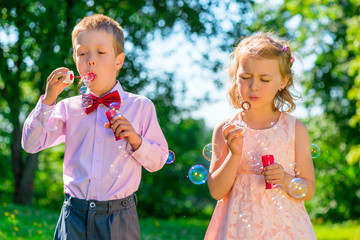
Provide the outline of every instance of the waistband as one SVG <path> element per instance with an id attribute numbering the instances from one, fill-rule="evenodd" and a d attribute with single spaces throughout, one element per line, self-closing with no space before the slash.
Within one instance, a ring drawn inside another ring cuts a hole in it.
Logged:
<path id="1" fill-rule="evenodd" d="M 88 210 L 99 211 L 110 212 L 123 209 L 127 209 L 131 207 L 133 207 L 137 205 L 137 197 L 135 193 L 134 193 L 129 196 L 121 199 L 115 200 L 104 201 L 88 200 L 79 199 L 71 196 L 65 193 L 65 197 L 64 204 L 72 208 L 80 210 Z"/>

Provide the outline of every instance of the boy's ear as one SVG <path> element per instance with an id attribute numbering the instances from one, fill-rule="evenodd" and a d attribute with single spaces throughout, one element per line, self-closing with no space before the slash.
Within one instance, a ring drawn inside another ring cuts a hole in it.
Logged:
<path id="1" fill-rule="evenodd" d="M 115 66 L 115 70 L 120 70 L 122 67 L 125 59 L 125 55 L 123 52 L 119 54 L 116 58 Z"/>

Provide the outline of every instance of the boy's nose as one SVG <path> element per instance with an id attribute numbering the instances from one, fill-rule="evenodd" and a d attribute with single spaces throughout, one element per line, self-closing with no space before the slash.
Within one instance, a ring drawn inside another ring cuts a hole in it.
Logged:
<path id="1" fill-rule="evenodd" d="M 96 64 L 96 63 L 93 59 L 89 59 L 88 62 L 88 66 L 95 66 Z"/>

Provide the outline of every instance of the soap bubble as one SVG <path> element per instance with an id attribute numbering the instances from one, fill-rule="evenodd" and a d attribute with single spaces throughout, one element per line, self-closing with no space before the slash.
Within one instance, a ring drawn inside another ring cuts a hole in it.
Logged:
<path id="1" fill-rule="evenodd" d="M 220 146 L 216 144 L 210 143 L 204 147 L 202 152 L 205 159 L 209 161 L 214 160 L 212 161 L 216 161 L 220 159 L 222 155 L 222 152 Z"/>
<path id="2" fill-rule="evenodd" d="M 173 151 L 169 150 L 169 157 L 167 159 L 166 164 L 170 164 L 174 162 L 175 158 L 175 153 Z"/>
<path id="3" fill-rule="evenodd" d="M 246 162 L 249 166 L 254 167 L 259 166 L 261 162 L 261 154 L 259 152 L 252 150 L 247 152 L 245 158 L 246 156 Z"/>
<path id="4" fill-rule="evenodd" d="M 113 110 L 119 110 L 120 108 L 120 103 L 116 102 L 113 102 L 109 104 L 109 108 Z"/>
<path id="5" fill-rule="evenodd" d="M 247 124 L 245 122 L 241 121 L 236 121 L 234 122 L 235 130 L 237 130 L 241 129 L 242 130 L 240 134 L 244 134 L 246 130 Z"/>
<path id="6" fill-rule="evenodd" d="M 298 164 L 294 163 L 293 163 L 289 165 L 291 166 L 290 167 L 294 170 L 295 176 L 298 176 L 300 173 L 301 172 L 300 167 Z"/>
<path id="7" fill-rule="evenodd" d="M 242 213 L 238 215 L 238 219 L 239 221 L 242 225 L 243 226 L 246 228 L 250 228 L 252 225 L 251 226 L 252 222 L 252 218 L 250 214 L 244 213 Z"/>
<path id="8" fill-rule="evenodd" d="M 126 158 L 129 156 L 129 153 L 126 147 L 126 144 L 123 144 L 122 141 L 115 141 L 114 143 L 116 147 L 118 154 L 123 157 Z"/>
<path id="9" fill-rule="evenodd" d="M 269 144 L 269 140 L 268 139 L 265 135 L 261 134 L 256 134 L 254 137 L 253 145 L 254 149 L 256 149 L 262 152 L 266 151 Z"/>
<path id="10" fill-rule="evenodd" d="M 290 182 L 289 187 L 289 191 L 290 195 L 294 197 L 295 198 L 301 198 L 305 196 L 307 192 L 307 185 L 304 179 L 300 178 L 295 178 Z"/>
<path id="11" fill-rule="evenodd" d="M 208 175 L 208 173 L 206 169 L 201 165 L 196 165 L 192 167 L 191 167 L 188 173 L 189 180 L 193 183 L 198 185 L 201 184 L 205 183 L 207 179 Z"/>
<path id="12" fill-rule="evenodd" d="M 276 210 L 283 210 L 284 208 L 284 199 L 283 201 L 284 195 L 276 195 L 272 197 L 272 203 Z"/>
<path id="13" fill-rule="evenodd" d="M 109 169 L 109 175 L 114 178 L 120 178 L 123 170 L 120 164 L 119 163 L 115 163 L 111 165 Z"/>
<path id="14" fill-rule="evenodd" d="M 321 151 L 319 146 L 313 143 L 312 145 L 311 143 L 311 148 L 309 150 L 309 156 L 310 154 L 313 159 L 314 159 L 320 156 Z"/>
<path id="15" fill-rule="evenodd" d="M 49 130 L 54 131 L 60 130 L 59 129 L 60 119 L 57 117 L 50 117 L 47 124 Z"/>

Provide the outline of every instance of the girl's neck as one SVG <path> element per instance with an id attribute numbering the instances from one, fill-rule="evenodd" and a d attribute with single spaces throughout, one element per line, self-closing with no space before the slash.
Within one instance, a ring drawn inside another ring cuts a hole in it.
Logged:
<path id="1" fill-rule="evenodd" d="M 272 110 L 268 111 L 259 110 L 255 109 L 249 109 L 251 110 L 247 111 L 243 117 L 244 122 L 246 123 L 249 128 L 254 129 L 264 129 L 271 128 L 278 120 L 280 116 L 281 112 Z"/>

